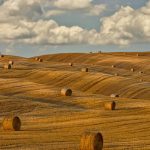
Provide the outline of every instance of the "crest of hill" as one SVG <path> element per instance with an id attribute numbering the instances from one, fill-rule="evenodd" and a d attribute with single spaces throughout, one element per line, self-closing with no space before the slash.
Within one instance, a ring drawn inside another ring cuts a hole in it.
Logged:
<path id="1" fill-rule="evenodd" d="M 101 59 L 99 58 L 111 58 L 109 57 L 113 58 L 111 59 L 119 57 L 122 58 L 122 57 L 125 58 L 125 57 L 130 59 L 131 58 L 136 58 L 134 59 L 140 58 L 136 56 L 138 55 L 137 54 L 139 54 L 139 56 L 141 56 L 141 60 L 142 59 L 150 57 L 150 52 L 137 52 L 139 53 L 135 52 L 113 52 L 109 53 L 64 53 L 54 54 L 44 55 L 38 56 L 41 58 L 47 61 L 58 62 L 68 62 L 72 61 L 70 62 L 81 63 L 98 63 Z M 33 58 L 35 58 L 34 56 Z"/>
<path id="2" fill-rule="evenodd" d="M 129 52 L 115 52 L 111 53 L 71 53 L 57 54 L 43 55 L 38 57 L 42 58 L 45 61 L 49 62 L 66 63 L 73 63 L 82 64 L 93 65 L 110 66 L 114 65 L 118 67 L 116 68 L 122 68 L 128 70 L 132 68 L 139 70 L 141 69 L 144 71 L 148 71 L 149 73 L 150 69 L 149 64 L 150 52 Z M 137 55 L 138 53 L 138 57 Z"/>
<path id="3" fill-rule="evenodd" d="M 19 56 L 9 55 L 4 55 L 4 57 L 2 57 L 1 56 L 0 61 L 3 60 L 22 60 L 27 58 Z"/>

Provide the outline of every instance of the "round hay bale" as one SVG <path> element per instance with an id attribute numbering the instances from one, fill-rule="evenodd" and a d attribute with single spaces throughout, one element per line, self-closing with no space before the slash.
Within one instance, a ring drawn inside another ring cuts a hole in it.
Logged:
<path id="1" fill-rule="evenodd" d="M 134 72 L 135 71 L 134 68 L 131 68 L 131 71 Z"/>
<path id="2" fill-rule="evenodd" d="M 139 71 L 139 74 L 143 74 L 143 72 L 141 71 Z"/>
<path id="3" fill-rule="evenodd" d="M 5 117 L 2 123 L 3 128 L 4 130 L 8 130 L 19 131 L 21 127 L 21 121 L 19 117 L 15 116 L 10 116 L 12 117 Z"/>
<path id="4" fill-rule="evenodd" d="M 138 57 L 139 55 L 137 52 L 136 56 Z"/>
<path id="5" fill-rule="evenodd" d="M 89 71 L 88 68 L 82 68 L 81 71 L 84 72 L 88 72 Z"/>
<path id="6" fill-rule="evenodd" d="M 110 97 L 112 98 L 119 97 L 119 95 L 117 94 L 111 94 Z"/>
<path id="7" fill-rule="evenodd" d="M 119 76 L 119 74 L 117 73 L 115 73 L 115 76 Z"/>
<path id="8" fill-rule="evenodd" d="M 105 110 L 115 110 L 116 105 L 115 101 L 111 101 L 113 102 L 106 102 L 104 105 Z"/>
<path id="9" fill-rule="evenodd" d="M 39 58 L 38 60 L 39 62 L 43 62 L 43 59 Z"/>
<path id="10" fill-rule="evenodd" d="M 81 138 L 80 143 L 80 150 L 102 150 L 103 148 L 103 137 L 101 133 L 88 133 L 84 134 Z"/>
<path id="11" fill-rule="evenodd" d="M 14 61 L 9 61 L 9 64 L 12 65 L 14 64 Z"/>
<path id="12" fill-rule="evenodd" d="M 115 68 L 115 65 L 112 65 L 112 68 Z"/>
<path id="13" fill-rule="evenodd" d="M 36 57 L 35 60 L 38 61 L 39 59 L 39 57 Z"/>
<path id="14" fill-rule="evenodd" d="M 69 66 L 73 66 L 73 63 L 69 63 Z"/>
<path id="15" fill-rule="evenodd" d="M 4 55 L 0 55 L 1 58 L 5 56 Z"/>
<path id="16" fill-rule="evenodd" d="M 10 64 L 5 64 L 4 67 L 4 69 L 11 69 L 12 68 Z"/>
<path id="17" fill-rule="evenodd" d="M 72 90 L 68 88 L 65 88 L 61 89 L 61 95 L 66 96 L 71 96 L 72 94 Z"/>

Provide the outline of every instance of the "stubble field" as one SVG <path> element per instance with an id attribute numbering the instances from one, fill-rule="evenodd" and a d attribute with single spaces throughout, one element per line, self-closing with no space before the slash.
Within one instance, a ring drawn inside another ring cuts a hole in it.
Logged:
<path id="1" fill-rule="evenodd" d="M 5 56 L 0 59 L 0 149 L 29 150 L 79 150 L 80 138 L 84 132 L 101 132 L 104 139 L 104 150 L 150 150 L 150 52 L 140 53 L 138 57 L 136 53 L 129 53 L 103 53 L 81 54 L 76 53 L 72 54 L 62 54 L 44 55 L 39 57 L 43 59 L 43 62 L 39 62 L 32 58 L 26 58 L 11 56 Z M 2 121 L 4 117 L 10 115 L 19 116 L 22 122 L 21 131 L 4 131 L 2 127 Z M 103 104 L 108 101 L 116 101 L 116 110 L 113 111 L 105 110 Z M 60 90 L 65 87 L 71 88 L 73 92 L 72 96 L 67 97 L 60 95 Z M 3 65 L 8 63 L 9 59 L 14 61 L 13 69 L 3 69 Z M 85 68 L 86 66 L 89 70 L 89 72 L 81 72 L 81 68 Z M 111 98 L 110 94 L 119 94 L 118 98 Z M 74 66 L 69 66 L 70 61 Z M 134 71 L 130 71 L 133 67 Z"/>

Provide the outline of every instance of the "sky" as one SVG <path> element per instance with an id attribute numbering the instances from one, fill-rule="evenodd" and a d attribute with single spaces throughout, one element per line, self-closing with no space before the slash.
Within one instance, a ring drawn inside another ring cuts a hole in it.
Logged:
<path id="1" fill-rule="evenodd" d="M 15 55 L 28 57 L 33 56 L 52 53 L 63 53 L 67 52 L 71 53 L 78 52 L 89 52 L 91 51 L 96 52 L 100 50 L 104 52 L 121 51 L 150 51 L 150 0 L 0 0 L 0 52 L 9 55 Z"/>

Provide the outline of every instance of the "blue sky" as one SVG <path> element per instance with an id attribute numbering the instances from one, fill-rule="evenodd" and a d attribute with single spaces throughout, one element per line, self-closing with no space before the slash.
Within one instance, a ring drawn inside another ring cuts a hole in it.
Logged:
<path id="1" fill-rule="evenodd" d="M 76 52 L 81 52 L 98 51 L 100 50 L 108 52 L 111 51 L 149 51 L 150 47 L 150 0 L 88 0 L 24 0 L 26 1 L 18 0 L 0 0 L 0 51 L 5 54 L 25 56 L 27 57 L 44 54 L 51 53 Z"/>

